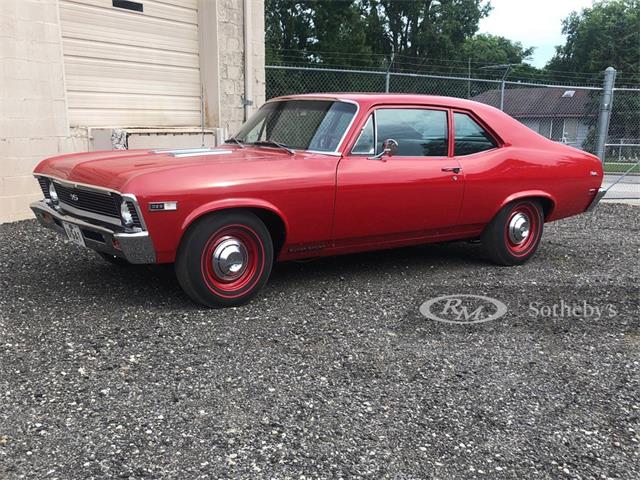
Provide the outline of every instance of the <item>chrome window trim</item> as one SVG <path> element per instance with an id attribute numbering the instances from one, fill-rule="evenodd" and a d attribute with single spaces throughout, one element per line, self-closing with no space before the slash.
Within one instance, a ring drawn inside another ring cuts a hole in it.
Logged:
<path id="1" fill-rule="evenodd" d="M 441 111 L 445 112 L 447 143 L 447 155 L 443 156 L 438 155 L 430 156 L 410 156 L 416 158 L 444 158 L 449 156 L 449 141 L 451 132 L 449 132 L 449 110 L 444 107 L 416 105 L 410 105 L 405 110 L 418 110 Z M 397 106 L 391 105 L 378 105 L 373 108 L 371 115 L 373 119 L 374 133 L 374 155 L 377 155 L 378 137 L 377 112 L 384 110 L 398 110 Z M 351 155 L 357 156 L 361 156 L 364 154 L 354 154 L 351 150 Z M 357 138 L 352 147 L 357 143 Z M 482 153 L 481 151 L 476 153 Z"/>
<path id="2" fill-rule="evenodd" d="M 376 134 L 375 113 L 375 109 L 366 119 L 355 140 L 350 150 L 349 155 L 356 156 L 375 155 L 376 143 Z M 364 153 L 354 152 L 355 147 L 359 142 L 363 135 L 366 127 L 369 122 L 370 119 L 372 123 L 373 136 L 372 140 L 374 151 L 373 153 Z"/>
<path id="3" fill-rule="evenodd" d="M 377 150 L 378 142 L 378 129 L 377 118 L 377 114 L 378 108 L 374 109 L 372 115 L 373 119 L 374 139 L 374 155 L 378 154 Z"/>
<path id="4" fill-rule="evenodd" d="M 311 96 L 307 97 L 294 97 L 279 97 L 271 99 L 265 102 L 265 104 L 287 101 L 320 101 L 339 102 L 352 104 L 356 106 L 356 110 L 351 119 L 337 145 L 336 149 L 332 151 L 322 151 L 303 149 L 292 149 L 295 151 L 323 154 L 335 156 L 342 156 L 343 152 L 344 142 L 354 123 L 360 111 L 360 104 L 356 101 L 348 99 L 344 99 L 331 97 L 315 97 Z"/>

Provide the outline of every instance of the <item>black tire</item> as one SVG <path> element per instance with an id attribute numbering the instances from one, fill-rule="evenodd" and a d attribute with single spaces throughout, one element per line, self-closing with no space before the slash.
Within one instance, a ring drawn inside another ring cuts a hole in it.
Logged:
<path id="1" fill-rule="evenodd" d="M 124 259 L 120 257 L 102 252 L 97 252 L 100 257 L 107 262 L 113 265 L 115 265 L 121 267 L 126 267 L 131 266 L 131 263 Z"/>
<path id="2" fill-rule="evenodd" d="M 242 305 L 248 302 L 266 283 L 272 270 L 274 254 L 272 239 L 264 223 L 254 214 L 247 212 L 224 212 L 204 217 L 191 226 L 185 234 L 179 246 L 175 264 L 176 275 L 179 283 L 183 289 L 192 300 L 203 305 L 216 308 Z"/>
<path id="3" fill-rule="evenodd" d="M 495 264 L 508 266 L 524 264 L 536 253 L 542 236 L 544 223 L 544 214 L 539 201 L 532 199 L 525 199 L 510 203 L 501 209 L 485 229 L 481 237 L 481 241 L 488 256 Z M 524 234 L 528 230 L 528 234 Z"/>

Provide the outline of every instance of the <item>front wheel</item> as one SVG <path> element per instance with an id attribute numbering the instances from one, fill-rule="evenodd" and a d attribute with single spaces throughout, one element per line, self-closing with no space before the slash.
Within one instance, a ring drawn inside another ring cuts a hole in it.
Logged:
<path id="1" fill-rule="evenodd" d="M 188 230 L 180 245 L 175 264 L 176 276 L 183 290 L 195 301 L 209 307 L 237 306 L 248 302 L 266 283 L 270 274 L 273 262 L 273 244 L 267 228 L 259 218 L 249 212 L 218 213 L 201 219 Z"/>
<path id="2" fill-rule="evenodd" d="M 483 233 L 481 240 L 490 259 L 500 265 L 519 265 L 524 263 L 535 254 L 538 248 L 543 231 L 544 219 L 543 213 L 540 203 L 535 200 L 519 200 L 511 203 L 502 208 L 487 227 Z"/>

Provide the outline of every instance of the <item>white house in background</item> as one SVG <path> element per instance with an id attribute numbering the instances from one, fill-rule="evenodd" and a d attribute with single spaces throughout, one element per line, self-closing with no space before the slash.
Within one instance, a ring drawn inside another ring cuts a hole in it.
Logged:
<path id="1" fill-rule="evenodd" d="M 598 112 L 599 98 L 592 90 L 549 87 L 537 87 L 527 88 L 513 87 L 505 90 L 504 103 L 504 111 L 533 130 L 548 138 L 566 143 L 579 148 L 583 146 L 590 128 L 595 126 Z M 471 98 L 473 100 L 499 107 L 501 90 L 490 90 Z"/>
<path id="2" fill-rule="evenodd" d="M 206 144 L 214 145 L 229 131 L 235 130 L 252 111 L 264 102 L 264 0 L 0 0 L 0 140 L 0 222 L 30 218 L 28 204 L 42 195 L 31 173 L 38 160 L 57 154 L 98 149 L 188 146 L 200 146 L 203 138 L 201 127 L 204 122 Z"/>

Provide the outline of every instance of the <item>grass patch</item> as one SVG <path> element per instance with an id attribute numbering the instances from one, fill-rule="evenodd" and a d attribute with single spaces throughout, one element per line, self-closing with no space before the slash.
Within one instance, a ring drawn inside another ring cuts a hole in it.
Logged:
<path id="1" fill-rule="evenodd" d="M 633 163 L 615 162 L 605 162 L 603 166 L 605 173 L 624 173 L 632 167 Z M 640 174 L 640 165 L 636 165 L 631 171 L 631 173 Z"/>

